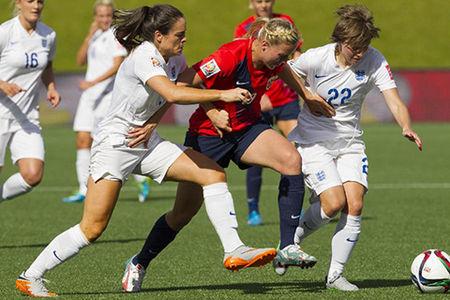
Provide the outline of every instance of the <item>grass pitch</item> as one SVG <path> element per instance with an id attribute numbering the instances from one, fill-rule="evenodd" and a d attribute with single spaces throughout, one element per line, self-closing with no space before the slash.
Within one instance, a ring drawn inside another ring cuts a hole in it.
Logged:
<path id="1" fill-rule="evenodd" d="M 125 186 L 107 231 L 94 245 L 83 250 L 78 256 L 47 274 L 50 289 L 59 293 L 63 299 L 233 299 L 411 299 L 424 297 L 412 285 L 409 279 L 409 268 L 414 256 L 428 248 L 440 248 L 450 252 L 449 227 L 450 203 L 447 196 L 450 189 L 448 155 L 450 126 L 446 124 L 424 124 L 415 126 L 424 141 L 424 151 L 419 153 L 413 144 L 402 138 L 399 129 L 393 125 L 367 125 L 365 136 L 369 161 L 370 190 L 366 198 L 361 238 L 345 273 L 348 279 L 363 289 L 352 294 L 324 289 L 323 279 L 327 270 L 330 251 L 330 240 L 336 223 L 328 225 L 305 241 L 304 249 L 318 258 L 319 262 L 312 270 L 291 269 L 282 277 L 277 276 L 269 266 L 232 273 L 222 267 L 222 249 L 203 209 L 168 248 L 150 265 L 142 293 L 129 295 L 121 294 L 120 287 L 123 262 L 140 248 L 154 221 L 172 206 L 176 184 L 152 185 L 151 200 L 143 204 L 137 202 L 137 190 L 131 181 Z M 14 288 L 15 277 L 28 266 L 51 239 L 79 221 L 82 209 L 81 204 L 64 204 L 59 200 L 76 188 L 74 135 L 69 127 L 45 127 L 44 132 L 47 152 L 45 177 L 40 186 L 27 195 L 0 204 L 0 299 L 23 299 Z M 276 246 L 278 240 L 277 175 L 270 170 L 264 171 L 264 183 L 261 202 L 261 210 L 264 220 L 264 226 L 253 228 L 246 225 L 245 174 L 233 166 L 227 172 L 236 207 L 242 239 L 251 246 Z M 180 127 L 162 127 L 159 131 L 165 137 L 181 143 L 185 129 Z M 7 156 L 7 165 L 0 175 L 1 182 L 14 172 Z M 426 299 L 443 297 L 438 295 Z"/>

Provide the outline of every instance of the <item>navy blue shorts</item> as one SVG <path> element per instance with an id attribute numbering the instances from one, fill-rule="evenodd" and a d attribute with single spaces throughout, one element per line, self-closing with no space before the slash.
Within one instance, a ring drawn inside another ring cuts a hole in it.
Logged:
<path id="1" fill-rule="evenodd" d="M 300 100 L 296 99 L 295 100 L 285 104 L 279 107 L 276 107 L 271 110 L 266 112 L 262 112 L 262 116 L 264 120 L 265 120 L 270 123 L 269 124 L 273 125 L 275 121 L 284 120 L 296 120 L 300 111 L 299 101 Z"/>
<path id="2" fill-rule="evenodd" d="M 244 130 L 237 132 L 224 134 L 223 138 L 216 136 L 203 136 L 188 132 L 187 132 L 184 145 L 190 147 L 214 160 L 223 168 L 228 167 L 231 159 L 241 169 L 246 169 L 251 166 L 242 162 L 241 158 L 244 153 L 257 137 L 264 131 L 272 128 L 269 124 L 263 121 L 261 121 Z"/>

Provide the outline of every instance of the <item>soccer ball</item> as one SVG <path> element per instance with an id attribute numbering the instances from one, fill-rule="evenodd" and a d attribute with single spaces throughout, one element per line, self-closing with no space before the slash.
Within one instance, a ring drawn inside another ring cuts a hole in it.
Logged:
<path id="1" fill-rule="evenodd" d="M 442 250 L 434 249 L 429 249 L 418 255 L 414 260 L 411 266 L 411 279 L 415 286 L 423 293 L 446 293 L 450 288 L 450 256 Z"/>

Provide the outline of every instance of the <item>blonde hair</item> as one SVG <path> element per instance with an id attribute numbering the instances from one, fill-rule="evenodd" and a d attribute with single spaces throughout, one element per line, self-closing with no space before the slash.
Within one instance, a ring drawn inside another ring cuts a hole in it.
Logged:
<path id="1" fill-rule="evenodd" d="M 360 5 L 346 5 L 337 9 L 336 14 L 338 15 L 339 19 L 335 27 L 331 37 L 331 40 L 338 43 L 348 43 L 353 49 L 363 49 L 369 46 L 372 39 L 379 37 L 380 29 L 375 26 L 373 15 L 367 7 Z"/>
<path id="2" fill-rule="evenodd" d="M 110 6 L 113 10 L 115 9 L 113 0 L 96 0 L 93 7 L 93 11 L 94 15 L 96 14 L 96 10 L 98 6 L 102 6 L 102 5 L 106 6 Z"/>
<path id="3" fill-rule="evenodd" d="M 14 17 L 20 14 L 20 10 L 16 3 L 16 0 L 11 0 L 11 3 L 10 4 L 13 8 L 13 17 Z"/>
<path id="4" fill-rule="evenodd" d="M 258 39 L 267 41 L 271 45 L 287 44 L 296 45 L 298 44 L 301 38 L 298 32 L 294 26 L 287 20 L 280 18 L 274 18 L 270 19 L 266 18 L 257 18 L 253 23 L 244 37 L 253 37 Z"/>

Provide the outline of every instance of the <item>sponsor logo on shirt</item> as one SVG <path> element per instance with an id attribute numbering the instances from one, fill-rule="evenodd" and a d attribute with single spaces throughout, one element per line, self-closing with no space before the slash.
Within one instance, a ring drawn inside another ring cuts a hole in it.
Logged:
<path id="1" fill-rule="evenodd" d="M 220 72 L 221 70 L 217 64 L 215 60 L 216 59 L 211 59 L 211 60 L 207 62 L 200 66 L 201 71 L 202 71 L 206 78 L 208 78 Z"/>
<path id="2" fill-rule="evenodd" d="M 355 77 L 357 81 L 363 81 L 365 77 L 365 71 L 363 70 L 357 70 L 355 73 Z"/>
<path id="3" fill-rule="evenodd" d="M 161 64 L 158 59 L 152 57 L 151 60 L 152 63 L 154 67 L 161 67 Z"/>
<path id="4" fill-rule="evenodd" d="M 266 86 L 266 90 L 269 90 L 273 83 L 275 81 L 279 78 L 278 77 L 277 75 L 270 77 L 267 82 Z"/>

